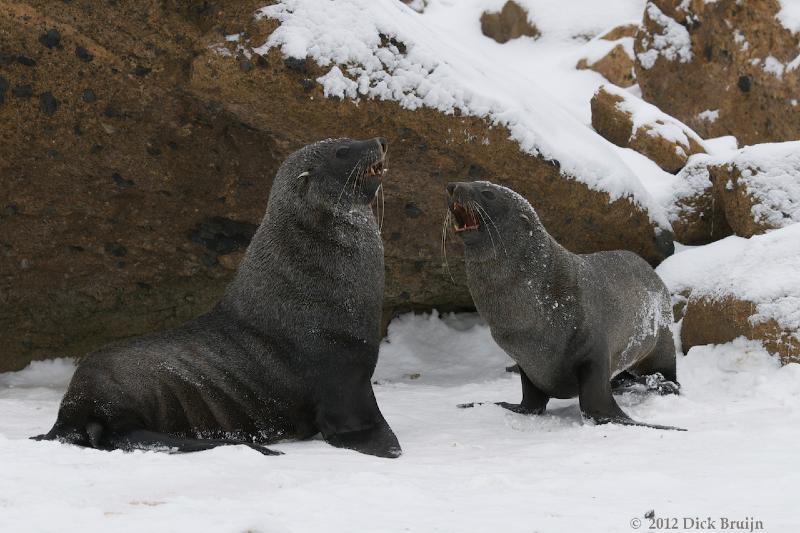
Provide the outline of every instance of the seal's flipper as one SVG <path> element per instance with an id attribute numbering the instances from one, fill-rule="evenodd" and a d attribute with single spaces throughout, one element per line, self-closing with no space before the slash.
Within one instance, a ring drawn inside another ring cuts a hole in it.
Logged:
<path id="1" fill-rule="evenodd" d="M 135 430 L 118 437 L 113 437 L 109 439 L 112 448 L 128 451 L 147 449 L 167 448 L 178 453 L 188 453 L 209 450 L 221 446 L 245 445 L 266 456 L 282 455 L 283 453 L 260 446 L 249 442 L 230 439 L 195 439 L 175 437 L 164 433 L 144 430 Z"/>
<path id="2" fill-rule="evenodd" d="M 685 429 L 669 426 L 664 426 L 639 422 L 632 419 L 619 407 L 612 395 L 607 365 L 608 358 L 593 357 L 580 367 L 578 372 L 579 388 L 579 403 L 583 416 L 597 424 L 613 423 L 623 425 L 647 427 L 655 429 L 685 431 Z M 596 361 L 606 361 L 604 365 Z"/>
<path id="3" fill-rule="evenodd" d="M 352 449 L 365 454 L 394 459 L 402 454 L 401 448 L 395 435 L 379 410 L 366 369 L 357 368 L 347 372 L 339 368 L 342 379 L 333 384 L 326 390 L 317 412 L 317 425 L 324 439 L 330 444 L 336 447 Z"/>
<path id="4" fill-rule="evenodd" d="M 350 449 L 366 454 L 386 458 L 397 458 L 403 453 L 395 435 L 385 420 L 381 420 L 381 422 L 373 427 L 361 430 L 341 433 L 336 433 L 325 437 L 326 442 L 336 447 Z"/>
<path id="5" fill-rule="evenodd" d="M 522 388 L 522 400 L 519 404 L 515 404 L 507 402 L 495 402 L 495 404 L 513 412 L 520 414 L 531 415 L 536 415 L 544 413 L 549 397 L 532 383 L 523 371 L 517 365 L 517 369 L 520 375 Z M 477 405 L 482 405 L 486 402 L 469 402 L 471 403 L 458 404 L 457 408 L 471 408 Z"/>
<path id="6" fill-rule="evenodd" d="M 655 393 L 661 395 L 676 394 L 680 394 L 680 386 L 677 382 L 668 380 L 660 373 L 638 376 L 626 371 L 615 376 L 611 381 L 612 392 L 616 394 L 625 393 L 631 393 L 638 394 Z"/>

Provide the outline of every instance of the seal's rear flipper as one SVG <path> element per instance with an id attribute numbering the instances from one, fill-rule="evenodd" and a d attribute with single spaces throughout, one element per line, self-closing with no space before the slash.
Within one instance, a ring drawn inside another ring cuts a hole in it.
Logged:
<path id="1" fill-rule="evenodd" d="M 134 430 L 122 436 L 111 438 L 110 442 L 113 448 L 121 449 L 127 451 L 166 448 L 179 453 L 188 453 L 209 450 L 221 446 L 245 445 L 260 453 L 267 456 L 282 455 L 283 453 L 260 446 L 249 442 L 230 439 L 195 439 L 175 437 L 167 434 L 144 430 Z"/>
<path id="2" fill-rule="evenodd" d="M 675 381 L 668 380 L 659 372 L 647 375 L 635 375 L 627 371 L 623 371 L 611 380 L 611 385 L 613 393 L 617 394 L 626 393 L 641 394 L 654 393 L 659 395 L 680 394 L 680 384 Z"/>
<path id="3" fill-rule="evenodd" d="M 590 420 L 596 424 L 604 424 L 608 423 L 622 425 L 644 427 L 655 429 L 663 430 L 686 431 L 686 429 L 672 426 L 669 426 L 639 422 L 626 416 L 623 418 L 603 418 L 586 416 L 587 419 Z"/>

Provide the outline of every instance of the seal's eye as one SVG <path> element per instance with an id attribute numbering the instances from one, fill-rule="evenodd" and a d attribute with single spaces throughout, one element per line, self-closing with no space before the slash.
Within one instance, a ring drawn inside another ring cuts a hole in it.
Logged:
<path id="1" fill-rule="evenodd" d="M 491 191 L 487 190 L 485 190 L 480 193 L 487 199 L 492 200 L 496 199 L 495 198 L 495 194 Z"/>
<path id="2" fill-rule="evenodd" d="M 339 158 L 344 158 L 348 156 L 350 149 L 347 145 L 342 147 L 338 148 L 336 152 L 336 157 Z"/>

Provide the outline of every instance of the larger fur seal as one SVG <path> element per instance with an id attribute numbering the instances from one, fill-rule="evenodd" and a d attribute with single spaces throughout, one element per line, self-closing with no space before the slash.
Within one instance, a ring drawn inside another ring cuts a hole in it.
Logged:
<path id="1" fill-rule="evenodd" d="M 505 407 L 519 413 L 538 414 L 543 413 L 550 397 L 563 398 L 579 397 L 580 409 L 585 417 L 599 423 L 609 422 L 672 429 L 635 422 L 620 409 L 612 394 L 611 378 L 625 373 L 635 376 L 661 375 L 676 386 L 676 354 L 671 330 L 672 312 L 668 290 L 650 266 L 635 254 L 625 251 L 574 254 L 562 247 L 548 234 L 531 205 L 522 196 L 507 188 L 484 181 L 448 184 L 449 210 L 455 231 L 464 242 L 467 278 L 470 292 L 480 314 L 489 324 L 493 338 L 519 365 L 522 384 L 521 404 L 500 403 Z"/>
<path id="2" fill-rule="evenodd" d="M 267 454 L 275 453 L 259 445 L 286 439 L 306 439 L 319 432 L 329 444 L 383 457 L 398 457 L 401 452 L 398 441 L 377 406 L 370 380 L 377 361 L 384 280 L 383 247 L 370 204 L 381 184 L 387 143 L 383 138 L 363 141 L 340 139 L 317 142 L 294 153 L 283 164 L 275 177 L 264 218 L 235 277 L 214 310 L 174 330 L 153 334 L 100 349 L 80 362 L 62 403 L 53 429 L 38 439 L 57 440 L 101 449 L 168 448 L 183 452 L 203 450 L 221 445 L 245 444 Z"/>

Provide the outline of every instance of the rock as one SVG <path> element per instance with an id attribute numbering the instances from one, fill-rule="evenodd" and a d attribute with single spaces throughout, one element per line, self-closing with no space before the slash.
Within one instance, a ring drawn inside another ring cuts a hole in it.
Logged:
<path id="1" fill-rule="evenodd" d="M 733 233 L 726 217 L 723 204 L 718 199 L 711 176 L 710 156 L 698 155 L 692 157 L 678 175 L 678 179 L 668 211 L 676 241 L 688 245 L 702 245 L 721 239 Z"/>
<path id="2" fill-rule="evenodd" d="M 796 269 L 800 261 L 800 223 L 746 239 L 733 236 L 708 245 L 679 253 L 663 262 L 657 270 L 671 291 L 674 299 L 681 302 L 683 310 L 676 318 L 682 318 L 681 340 L 684 353 L 696 345 L 727 343 L 740 336 L 762 342 L 767 350 L 780 357 L 783 363 L 800 362 L 800 270 Z"/>
<path id="3" fill-rule="evenodd" d="M 800 222 L 800 141 L 749 146 L 726 155 L 694 157 L 678 176 L 680 180 L 669 211 L 676 239 L 684 244 L 704 244 L 733 233 L 743 237 L 748 237 Z"/>
<path id="4" fill-rule="evenodd" d="M 32 67 L 36 66 L 37 62 L 33 59 L 25 56 L 17 56 L 17 62 L 21 65 L 28 67 Z"/>
<path id="5" fill-rule="evenodd" d="M 400 0 L 405 4 L 416 11 L 422 13 L 427 5 L 427 0 Z"/>
<path id="6" fill-rule="evenodd" d="M 22 98 L 30 98 L 33 94 L 33 90 L 32 85 L 28 84 L 24 84 L 22 85 L 18 85 L 13 88 L 11 92 L 15 97 Z"/>
<path id="7" fill-rule="evenodd" d="M 577 62 L 576 68 L 583 70 L 590 69 L 600 74 L 612 84 L 622 87 L 628 87 L 636 83 L 635 75 L 633 65 L 634 61 L 632 51 L 629 51 L 630 46 L 620 43 L 614 46 L 610 51 L 597 60 L 593 60 L 588 58 L 583 58 Z M 632 38 L 628 40 L 632 43 Z"/>
<path id="8" fill-rule="evenodd" d="M 646 5 L 643 24 L 635 39 L 636 75 L 644 99 L 687 124 L 705 138 L 734 134 L 743 145 L 800 139 L 800 110 L 798 100 L 800 92 L 800 35 L 785 27 L 778 16 L 780 7 L 778 0 L 749 0 L 744 8 L 739 0 L 717 0 L 713 2 L 674 0 L 649 0 Z"/>
<path id="9" fill-rule="evenodd" d="M 53 116 L 58 108 L 59 104 L 58 100 L 49 91 L 40 95 L 40 108 L 43 113 L 48 116 Z"/>
<path id="10" fill-rule="evenodd" d="M 539 31 L 529 20 L 527 11 L 518 4 L 512 0 L 508 0 L 504 5 L 500 12 L 484 12 L 480 18 L 482 32 L 485 36 L 489 37 L 502 44 L 510 40 L 524 36 L 536 38 L 540 35 Z"/>
<path id="11" fill-rule="evenodd" d="M 88 62 L 92 61 L 93 55 L 86 50 L 83 46 L 78 45 L 75 49 L 75 54 L 81 61 Z"/>
<path id="12" fill-rule="evenodd" d="M 49 49 L 57 48 L 61 48 L 60 39 L 61 39 L 60 34 L 57 30 L 51 29 L 39 36 L 39 41 L 41 44 Z"/>
<path id="13" fill-rule="evenodd" d="M 737 151 L 734 155 L 712 165 L 710 173 L 716 195 L 721 202 L 728 223 L 736 235 L 748 237 L 800 222 L 800 141 L 749 146 Z"/>
<path id="14" fill-rule="evenodd" d="M 625 24 L 613 28 L 600 36 L 600 39 L 611 41 L 617 41 L 626 38 L 634 38 L 639 28 L 639 24 Z"/>
<path id="15" fill-rule="evenodd" d="M 598 133 L 616 145 L 631 148 L 651 159 L 666 172 L 677 173 L 686 163 L 690 155 L 705 152 L 702 139 L 687 126 L 620 88 L 610 85 L 604 85 L 599 88 L 591 100 L 592 125 Z"/>
<path id="16" fill-rule="evenodd" d="M 97 99 L 95 92 L 91 89 L 85 89 L 82 94 L 82 100 L 87 103 L 92 103 L 96 101 Z"/>

